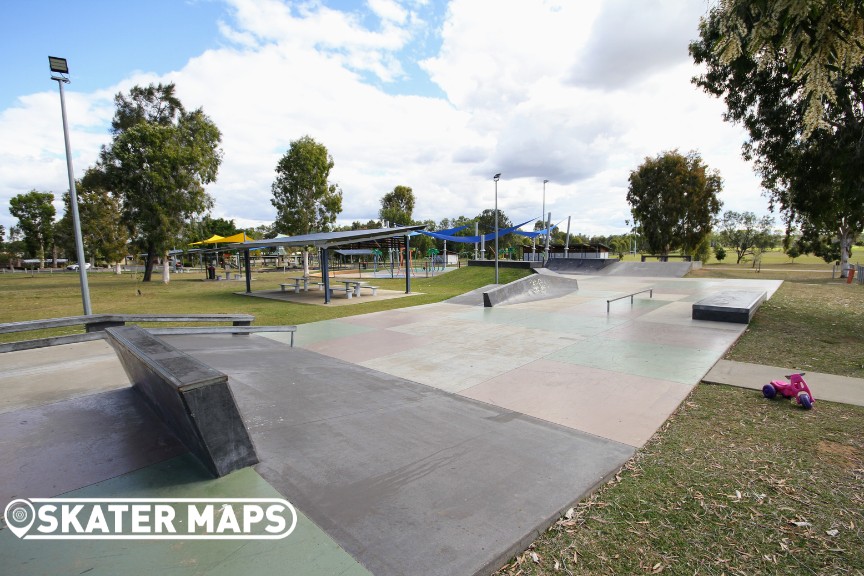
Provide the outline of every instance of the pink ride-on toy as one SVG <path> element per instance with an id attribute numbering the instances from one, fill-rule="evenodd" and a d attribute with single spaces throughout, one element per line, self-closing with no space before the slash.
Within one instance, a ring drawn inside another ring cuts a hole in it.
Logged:
<path id="1" fill-rule="evenodd" d="M 794 398 L 800 406 L 807 410 L 811 409 L 815 401 L 809 388 L 803 377 L 805 373 L 802 372 L 786 376 L 789 380 L 789 382 L 777 380 L 763 386 L 762 390 L 764 397 L 771 399 L 775 398 L 778 393 L 786 398 Z"/>

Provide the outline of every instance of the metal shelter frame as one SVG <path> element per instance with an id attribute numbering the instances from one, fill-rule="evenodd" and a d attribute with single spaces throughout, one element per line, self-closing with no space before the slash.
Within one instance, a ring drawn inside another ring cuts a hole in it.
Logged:
<path id="1" fill-rule="evenodd" d="M 222 250 L 243 250 L 246 273 L 246 294 L 251 293 L 251 285 L 250 250 L 283 246 L 301 247 L 312 246 L 319 250 L 321 265 L 322 279 L 324 286 L 325 303 L 329 303 L 331 299 L 329 279 L 329 266 L 327 250 L 335 247 L 404 236 L 408 261 L 410 266 L 410 236 L 412 232 L 425 229 L 425 225 L 334 232 L 324 232 L 280 238 L 256 240 L 226 245 Z M 410 274 L 406 274 L 406 294 L 410 294 Z"/>

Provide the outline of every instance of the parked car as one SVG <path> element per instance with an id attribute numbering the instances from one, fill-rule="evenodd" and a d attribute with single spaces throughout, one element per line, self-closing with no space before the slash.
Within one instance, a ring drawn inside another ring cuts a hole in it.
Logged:
<path id="1" fill-rule="evenodd" d="M 69 270 L 74 271 L 78 271 L 79 269 L 79 264 L 75 263 L 77 264 L 72 264 L 67 266 L 66 269 Z M 91 264 L 89 263 L 85 263 L 85 270 L 87 270 L 91 268 Z"/>

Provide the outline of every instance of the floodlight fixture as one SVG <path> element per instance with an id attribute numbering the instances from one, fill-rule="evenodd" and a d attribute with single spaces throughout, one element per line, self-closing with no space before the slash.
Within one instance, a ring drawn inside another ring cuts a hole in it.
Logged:
<path id="1" fill-rule="evenodd" d="M 49 61 L 50 71 L 63 74 L 69 74 L 67 60 L 64 58 L 49 56 Z"/>

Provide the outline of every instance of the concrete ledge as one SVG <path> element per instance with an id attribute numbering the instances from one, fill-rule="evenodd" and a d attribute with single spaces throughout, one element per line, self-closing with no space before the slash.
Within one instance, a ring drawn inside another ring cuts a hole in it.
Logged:
<path id="1" fill-rule="evenodd" d="M 83 342 L 104 339 L 104 332 L 92 332 L 86 333 L 68 335 L 13 342 L 0 344 L 0 353 L 20 351 Z"/>
<path id="2" fill-rule="evenodd" d="M 294 347 L 294 333 L 298 330 L 296 326 L 285 325 L 285 326 L 229 326 L 186 327 L 146 328 L 147 332 L 154 335 L 181 335 L 204 334 L 221 334 L 244 335 L 261 332 L 291 332 L 291 339 L 290 346 Z"/>
<path id="3" fill-rule="evenodd" d="M 88 332 L 96 331 L 109 326 L 121 326 L 128 322 L 225 322 L 229 321 L 236 326 L 249 326 L 255 317 L 247 314 L 92 314 L 77 316 L 33 320 L 0 324 L 0 334 L 82 325 L 86 327 Z"/>
<path id="4" fill-rule="evenodd" d="M 765 291 L 726 291 L 714 294 L 693 304 L 692 309 L 692 319 L 697 320 L 704 320 L 748 324 L 756 310 L 766 298 L 767 294 Z"/>
<path id="5" fill-rule="evenodd" d="M 57 318 L 43 319 L 0 324 L 0 334 L 5 334 L 74 326 L 84 326 L 87 333 L 36 339 L 0 344 L 0 353 L 60 345 L 104 338 L 103 331 L 109 327 L 123 326 L 128 322 L 226 322 L 231 321 L 233 326 L 250 326 L 255 316 L 246 314 L 94 314 Z"/>
<path id="6" fill-rule="evenodd" d="M 484 307 L 492 307 L 499 305 L 510 304 L 555 298 L 566 295 L 578 290 L 578 283 L 576 279 L 550 274 L 534 274 L 505 285 L 499 286 L 483 293 Z"/>
<path id="7" fill-rule="evenodd" d="M 130 380 L 159 416 L 189 450 L 218 478 L 235 470 L 256 464 L 259 460 L 228 384 L 226 375 L 204 364 L 137 326 L 107 328 L 107 339 L 117 353 Z"/>

